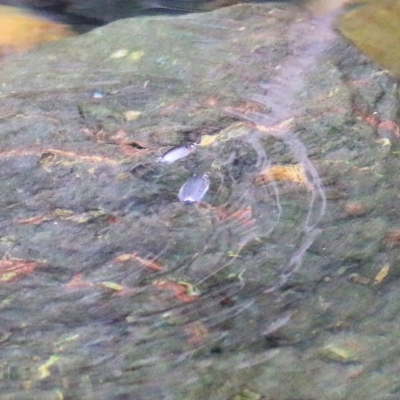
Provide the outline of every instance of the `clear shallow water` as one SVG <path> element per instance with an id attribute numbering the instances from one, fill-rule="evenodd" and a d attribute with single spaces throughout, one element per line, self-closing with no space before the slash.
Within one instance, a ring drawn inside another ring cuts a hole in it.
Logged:
<path id="1" fill-rule="evenodd" d="M 372 104 L 382 118 L 391 119 L 395 102 L 392 82 L 316 20 L 290 9 L 242 6 L 212 14 L 172 20 L 125 21 L 77 39 L 61 50 L 50 46 L 34 54 L 10 60 L 0 68 L 5 82 L 1 94 L 6 103 L 1 152 L 1 229 L 2 269 L 17 276 L 2 275 L 1 296 L 2 333 L 0 337 L 2 398 L 227 399 L 249 391 L 259 396 L 287 399 L 312 398 L 355 398 L 366 390 L 377 396 L 396 393 L 396 354 L 389 356 L 397 337 L 390 334 L 397 322 L 396 274 L 375 284 L 374 278 L 386 263 L 396 272 L 397 177 L 387 171 L 395 170 L 396 155 L 376 142 L 378 135 L 351 107 L 356 100 L 362 109 Z M 184 206 L 177 197 L 180 186 L 195 173 L 209 173 L 211 185 L 202 205 Z M 175 164 L 163 165 L 155 161 L 167 148 L 189 140 L 200 143 L 196 152 Z M 141 111 L 140 117 L 129 122 L 126 110 Z M 91 99 L 94 87 L 107 95 L 101 99 Z M 80 71 L 70 75 L 60 74 L 62 70 L 78 66 Z M 206 134 L 215 139 L 214 144 L 200 145 Z M 114 58 L 122 48 L 133 57 Z M 161 45 L 169 40 L 176 44 L 172 49 Z M 86 58 L 89 47 L 95 60 Z"/>

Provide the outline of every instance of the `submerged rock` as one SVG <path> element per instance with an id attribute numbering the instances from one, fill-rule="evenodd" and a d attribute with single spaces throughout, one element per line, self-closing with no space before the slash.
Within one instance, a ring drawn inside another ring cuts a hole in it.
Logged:
<path id="1" fill-rule="evenodd" d="M 397 125 L 399 110 L 394 82 L 321 21 L 292 6 L 275 5 L 241 5 L 209 13 L 170 18 L 153 17 L 118 21 L 79 37 L 45 45 L 31 53 L 3 58 L 0 68 L 1 125 L 0 150 L 0 230 L 0 272 L 7 278 L 20 265 L 21 273 L 0 282 L 2 322 L 0 355 L 4 396 L 16 396 L 24 385 L 73 398 L 206 399 L 224 400 L 247 396 L 273 398 L 347 398 L 349 393 L 369 393 L 372 399 L 397 391 L 398 363 L 393 354 L 399 325 L 398 300 L 399 231 Z M 200 171 L 209 171 L 212 195 L 207 203 L 183 208 L 176 196 L 183 182 Z M 375 343 L 358 358 L 337 346 L 333 353 L 350 360 L 337 367 L 336 361 L 319 353 L 346 329 L 357 333 L 357 338 L 372 337 Z M 191 142 L 199 143 L 199 150 L 169 166 L 155 162 L 163 149 Z M 351 378 L 348 368 L 361 360 L 367 371 L 379 364 L 376 380 Z M 383 121 L 389 143 L 378 142 Z M 45 382 L 38 370 L 46 366 Z M 367 279 L 354 281 L 354 274 Z"/>

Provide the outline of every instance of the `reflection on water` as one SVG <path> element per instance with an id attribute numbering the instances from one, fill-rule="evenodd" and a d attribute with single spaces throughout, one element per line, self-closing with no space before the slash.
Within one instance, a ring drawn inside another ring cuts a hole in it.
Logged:
<path id="1" fill-rule="evenodd" d="M 279 67 L 279 72 L 273 81 L 260 84 L 260 92 L 266 92 L 265 96 L 255 95 L 251 98 L 269 107 L 269 114 L 260 114 L 231 109 L 227 112 L 251 123 L 246 130 L 233 125 L 231 132 L 226 131 L 209 146 L 201 148 L 183 163 L 190 172 L 209 173 L 212 188 L 201 206 L 189 208 L 179 206 L 170 208 L 167 228 L 161 236 L 168 239 L 159 254 L 171 268 L 168 277 L 181 277 L 199 290 L 199 300 L 191 305 L 153 309 L 172 324 L 177 323 L 198 332 L 188 340 L 197 344 L 197 348 L 181 352 L 177 360 L 188 362 L 189 358 L 215 352 L 224 353 L 238 347 L 257 348 L 260 338 L 272 335 L 290 321 L 291 314 L 281 296 L 280 291 L 300 269 L 306 253 L 319 233 L 318 224 L 324 213 L 326 203 L 325 194 L 317 170 L 308 156 L 306 147 L 291 129 L 290 121 L 307 77 L 314 67 L 316 59 L 328 44 L 324 21 L 310 38 L 309 48 L 303 47 Z M 268 168 L 281 163 L 282 158 L 290 165 L 301 165 L 304 171 L 304 181 L 300 184 L 294 180 L 283 185 L 275 181 L 265 185 L 254 185 L 255 178 Z M 241 370 L 264 362 L 275 355 L 269 350 L 259 350 L 257 357 L 247 355 L 240 359 L 240 352 L 233 369 Z M 179 186 L 174 183 L 174 166 L 159 173 L 157 183 L 171 188 Z M 197 374 L 188 364 L 185 368 L 185 380 L 197 380 L 196 375 L 210 364 L 197 364 Z M 163 330 L 168 353 L 174 347 L 168 334 Z M 153 338 L 158 348 L 161 339 L 159 331 Z"/>
<path id="2" fill-rule="evenodd" d="M 156 373 L 154 369 L 160 369 L 160 360 L 173 362 L 168 368 L 168 379 L 164 382 L 157 373 L 157 386 L 196 379 L 195 371 L 186 370 L 190 359 L 214 352 L 225 352 L 238 346 L 250 346 L 264 336 L 273 333 L 290 320 L 290 313 L 279 310 L 283 305 L 268 305 L 295 272 L 299 271 L 305 254 L 319 231 L 317 226 L 325 206 L 325 196 L 316 170 L 307 155 L 307 151 L 296 135 L 287 130 L 268 135 L 258 132 L 255 125 L 247 134 L 200 149 L 180 164 L 155 166 L 150 180 L 153 187 L 158 189 L 154 195 L 155 202 L 148 205 L 152 212 L 142 209 L 143 213 L 130 221 L 144 239 L 140 241 L 142 254 L 150 254 L 168 268 L 151 278 L 158 288 L 168 287 L 172 290 L 172 284 L 187 285 L 193 298 L 175 294 L 175 300 L 169 293 L 159 292 L 150 298 L 129 316 L 134 326 L 145 328 L 145 334 L 139 334 L 129 362 L 148 377 Z M 262 170 L 274 164 L 274 155 L 268 153 L 275 140 L 283 143 L 291 160 L 304 166 L 309 184 L 302 187 L 295 183 L 284 185 L 286 191 L 282 192 L 282 186 L 276 182 L 255 187 L 254 179 Z M 208 172 L 212 187 L 200 206 L 186 206 L 178 203 L 175 198 L 182 174 L 175 172 L 182 168 L 188 177 L 193 171 Z M 273 355 L 263 351 L 256 358 L 240 360 L 232 368 L 240 369 L 263 362 Z M 129 276 L 130 286 L 146 288 L 148 277 L 143 281 L 143 273 Z M 162 197 L 170 199 L 170 204 L 161 201 Z M 186 365 L 185 372 L 179 369 Z"/>

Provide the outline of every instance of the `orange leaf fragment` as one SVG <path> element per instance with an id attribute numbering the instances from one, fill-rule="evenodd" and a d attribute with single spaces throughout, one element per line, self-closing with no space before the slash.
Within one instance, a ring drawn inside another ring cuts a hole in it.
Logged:
<path id="1" fill-rule="evenodd" d="M 131 260 L 137 261 L 142 265 L 147 268 L 154 271 L 160 271 L 165 269 L 165 268 L 162 264 L 155 260 L 147 259 L 141 257 L 136 254 L 138 253 L 126 253 L 128 254 L 123 254 L 117 257 L 114 261 L 119 262 L 123 262 Z"/>
<path id="2" fill-rule="evenodd" d="M 125 254 L 121 255 L 115 258 L 114 261 L 119 262 L 123 262 L 128 261 L 134 259 L 132 255 L 133 254 Z"/>
<path id="3" fill-rule="evenodd" d="M 30 14 L 15 7 L 0 6 L 0 53 L 14 52 L 19 51 L 25 51 L 43 42 L 62 39 L 62 38 L 74 35 L 74 32 L 66 25 L 49 21 Z"/>
<path id="4" fill-rule="evenodd" d="M 296 183 L 306 187 L 310 190 L 314 189 L 313 188 L 306 175 L 304 167 L 302 164 L 289 164 L 287 165 L 276 165 L 265 168 L 254 180 L 254 185 L 262 185 L 267 184 L 274 181 L 286 181 Z"/>
<path id="5" fill-rule="evenodd" d="M 164 289 L 172 291 L 176 299 L 183 302 L 191 302 L 197 300 L 200 294 L 192 285 L 184 281 L 174 282 L 170 280 L 166 279 L 161 279 L 153 282 L 153 284 L 159 288 Z"/>
<path id="6" fill-rule="evenodd" d="M 94 286 L 94 284 L 90 282 L 83 279 L 81 273 L 78 273 L 74 275 L 70 281 L 66 284 L 64 286 L 69 289 L 83 289 Z"/>
<path id="7" fill-rule="evenodd" d="M 14 281 L 18 279 L 24 275 L 31 273 L 34 269 L 41 265 L 40 263 L 17 258 L 13 258 L 8 256 L 4 256 L 0 261 L 0 282 L 10 282 Z"/>

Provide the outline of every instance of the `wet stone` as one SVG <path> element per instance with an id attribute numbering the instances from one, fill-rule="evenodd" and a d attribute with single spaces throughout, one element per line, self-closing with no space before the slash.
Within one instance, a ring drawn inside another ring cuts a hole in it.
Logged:
<path id="1" fill-rule="evenodd" d="M 396 84 L 324 23 L 294 6 L 270 4 L 236 6 L 209 13 L 164 18 L 156 16 L 122 20 L 81 36 L 1 60 L 0 215 L 0 305 L 3 339 L 0 349 L 3 377 L 0 396 L 7 398 L 44 398 L 48 396 L 95 399 L 106 398 L 224 400 L 238 397 L 335 400 L 369 392 L 371 398 L 384 398 L 398 387 L 398 335 L 399 185 L 396 147 L 381 146 L 379 134 L 394 141 L 398 110 Z M 388 273 L 378 284 L 374 280 L 383 266 Z M 266 177 L 255 186 L 255 180 L 264 170 Z M 95 91 L 107 94 L 102 98 L 92 98 Z M 196 152 L 185 143 L 199 143 Z M 162 156 L 171 164 L 156 162 Z"/>

